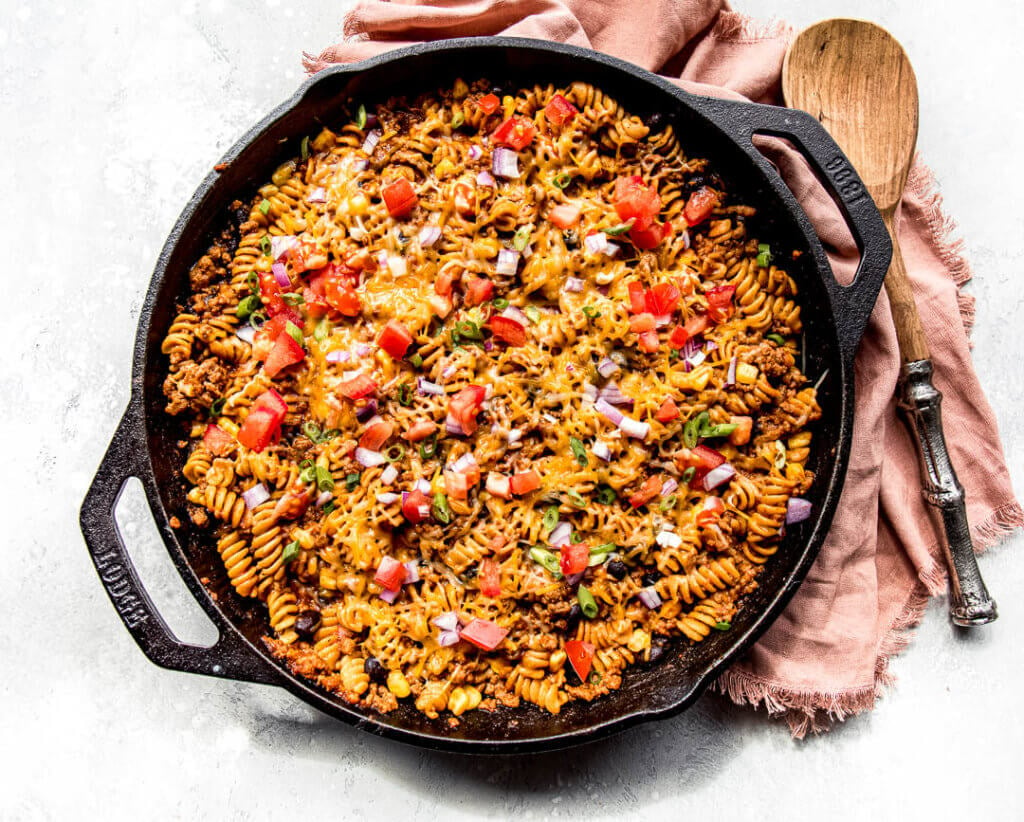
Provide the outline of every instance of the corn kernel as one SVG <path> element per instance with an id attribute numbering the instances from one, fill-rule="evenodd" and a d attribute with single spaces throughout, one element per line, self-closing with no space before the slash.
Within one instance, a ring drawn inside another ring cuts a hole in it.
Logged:
<path id="1" fill-rule="evenodd" d="M 803 466 L 797 463 L 791 463 L 786 464 L 785 474 L 787 479 L 798 481 L 803 479 L 805 472 Z"/>
<path id="2" fill-rule="evenodd" d="M 435 175 L 439 178 L 443 178 L 454 171 L 455 167 L 449 159 L 443 158 L 435 167 Z"/>
<path id="3" fill-rule="evenodd" d="M 689 375 L 689 381 L 694 390 L 699 391 L 703 391 L 706 387 L 712 374 L 712 367 L 705 365 L 701 365 Z"/>
<path id="4" fill-rule="evenodd" d="M 365 194 L 361 192 L 357 192 L 350 197 L 348 201 L 350 214 L 362 216 L 367 213 L 369 206 L 369 201 Z"/>
<path id="5" fill-rule="evenodd" d="M 490 259 L 497 256 L 501 247 L 497 240 L 489 238 L 482 238 L 474 241 L 473 246 L 474 255 L 479 259 Z"/>
<path id="6" fill-rule="evenodd" d="M 645 631 L 641 629 L 635 629 L 627 642 L 627 647 L 636 654 L 650 646 L 650 635 Z"/>
<path id="7" fill-rule="evenodd" d="M 503 105 L 504 115 L 506 118 L 511 117 L 515 109 L 515 99 L 511 96 L 505 96 L 502 101 Z"/>
<path id="8" fill-rule="evenodd" d="M 280 188 L 288 182 L 294 171 L 295 165 L 294 161 L 288 161 L 277 168 L 274 172 L 271 178 L 274 185 Z"/>
<path id="9" fill-rule="evenodd" d="M 330 148 L 335 144 L 336 138 L 334 133 L 325 128 L 317 136 L 312 142 L 312 148 L 317 151 L 323 151 Z"/>
<path id="10" fill-rule="evenodd" d="M 736 381 L 741 384 L 752 384 L 756 382 L 759 374 L 758 369 L 753 365 L 746 363 L 741 363 L 737 365 L 736 374 Z"/>
<path id="11" fill-rule="evenodd" d="M 272 266 L 272 259 L 267 255 L 262 255 L 257 258 L 254 267 L 257 271 L 264 272 L 270 271 Z"/>
<path id="12" fill-rule="evenodd" d="M 409 696 L 411 689 L 406 679 L 401 671 L 391 671 L 388 676 L 387 681 L 387 686 L 390 692 L 400 699 Z"/>

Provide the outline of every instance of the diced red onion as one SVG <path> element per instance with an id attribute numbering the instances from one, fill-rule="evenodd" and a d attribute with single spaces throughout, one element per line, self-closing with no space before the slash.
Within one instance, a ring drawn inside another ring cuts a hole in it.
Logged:
<path id="1" fill-rule="evenodd" d="M 431 623 L 443 631 L 448 632 L 457 632 L 459 625 L 457 615 L 455 611 L 448 611 L 432 619 Z"/>
<path id="2" fill-rule="evenodd" d="M 373 113 L 368 112 L 366 116 L 366 127 L 372 129 L 376 127 L 379 123 L 379 119 L 377 115 Z"/>
<path id="3" fill-rule="evenodd" d="M 658 608 L 662 604 L 662 600 L 653 586 L 649 586 L 638 591 L 638 599 L 648 608 L 652 610 Z"/>
<path id="4" fill-rule="evenodd" d="M 356 345 L 355 352 L 357 357 L 366 357 L 370 355 L 372 351 L 372 346 L 364 343 L 360 343 Z"/>
<path id="5" fill-rule="evenodd" d="M 658 545 L 664 548 L 671 549 L 675 549 L 680 547 L 682 543 L 681 538 L 670 530 L 662 530 L 656 535 L 655 540 Z"/>
<path id="6" fill-rule="evenodd" d="M 703 480 L 703 485 L 706 491 L 711 491 L 731 479 L 736 473 L 735 469 L 730 463 L 726 462 L 709 471 Z"/>
<path id="7" fill-rule="evenodd" d="M 477 467 L 477 463 L 472 453 L 466 453 L 451 464 L 451 470 L 457 473 L 464 473 L 471 468 Z"/>
<path id="8" fill-rule="evenodd" d="M 584 238 L 584 244 L 587 250 L 592 254 L 601 254 L 606 251 L 608 244 L 607 236 L 602 232 L 598 232 L 593 234 L 589 235 Z"/>
<path id="9" fill-rule="evenodd" d="M 242 494 L 242 497 L 248 509 L 251 510 L 266 501 L 270 498 L 270 493 L 263 483 L 259 483 Z"/>
<path id="10" fill-rule="evenodd" d="M 718 349 L 718 345 L 712 340 L 707 340 L 704 347 L 705 352 L 709 353 L 713 352 Z"/>
<path id="11" fill-rule="evenodd" d="M 506 436 L 508 444 L 513 444 L 522 439 L 523 433 L 521 429 L 510 429 Z"/>
<path id="12" fill-rule="evenodd" d="M 559 522 L 552 530 L 548 538 L 549 545 L 553 547 L 559 547 L 569 543 L 571 539 L 572 529 L 571 524 L 567 522 Z"/>
<path id="13" fill-rule="evenodd" d="M 398 470 L 394 464 L 389 464 L 384 470 L 381 475 L 381 482 L 385 485 L 390 485 L 395 482 L 398 476 Z"/>
<path id="14" fill-rule="evenodd" d="M 378 595 L 381 599 L 390 604 L 393 603 L 401 592 L 401 588 L 394 590 L 385 589 Z"/>
<path id="15" fill-rule="evenodd" d="M 736 374 L 738 359 L 735 355 L 730 361 L 725 384 L 729 386 L 736 384 Z"/>
<path id="16" fill-rule="evenodd" d="M 355 457 L 361 466 L 369 468 L 381 465 L 387 461 L 383 454 L 377 451 L 373 451 L 358 446 L 355 452 Z"/>
<path id="17" fill-rule="evenodd" d="M 490 338 L 483 341 L 483 347 L 486 352 L 490 352 L 494 350 L 495 347 L 493 342 Z"/>
<path id="18" fill-rule="evenodd" d="M 611 358 L 605 357 L 598 363 L 597 368 L 598 373 L 603 377 L 607 379 L 620 370 L 619 365 L 615 363 Z"/>
<path id="19" fill-rule="evenodd" d="M 441 374 L 441 378 L 446 380 L 452 377 L 456 372 L 456 366 L 453 364 L 447 366 L 442 370 Z"/>
<path id="20" fill-rule="evenodd" d="M 470 148 L 468 152 L 468 158 L 472 161 L 479 160 L 482 156 L 483 152 L 482 148 L 478 145 L 474 144 Z"/>
<path id="21" fill-rule="evenodd" d="M 500 249 L 495 270 L 500 275 L 510 276 L 516 273 L 520 256 L 519 252 L 509 249 Z"/>
<path id="22" fill-rule="evenodd" d="M 399 494 L 390 492 L 377 493 L 375 497 L 377 502 L 386 505 L 390 505 L 398 501 L 400 498 Z"/>
<path id="23" fill-rule="evenodd" d="M 388 267 L 393 274 L 397 277 L 404 277 L 407 273 L 407 264 L 405 258 L 398 256 L 392 256 L 388 258 Z"/>
<path id="24" fill-rule="evenodd" d="M 494 149 L 492 156 L 492 171 L 495 176 L 507 179 L 518 179 L 521 173 L 518 164 L 518 157 L 515 152 L 507 148 L 502 147 L 498 147 Z"/>
<path id="25" fill-rule="evenodd" d="M 598 387 L 589 382 L 584 384 L 583 389 L 583 394 L 584 398 L 592 402 L 596 401 L 599 393 L 597 388 Z"/>
<path id="26" fill-rule="evenodd" d="M 290 287 L 290 281 L 284 264 L 276 261 L 271 268 L 272 273 L 278 285 L 284 287 Z"/>
<path id="27" fill-rule="evenodd" d="M 617 243 L 607 242 L 604 251 L 605 255 L 609 257 L 613 258 L 617 256 L 620 250 L 620 247 Z"/>
<path id="28" fill-rule="evenodd" d="M 688 230 L 684 229 L 680 235 L 683 241 L 683 245 L 684 249 L 689 249 L 691 246 L 691 239 Z"/>
<path id="29" fill-rule="evenodd" d="M 443 387 L 422 377 L 417 378 L 417 388 L 419 393 L 426 395 L 435 395 L 439 396 L 444 394 L 445 392 Z"/>
<path id="30" fill-rule="evenodd" d="M 793 497 L 788 500 L 787 507 L 786 524 L 795 524 L 804 521 L 810 517 L 812 510 L 812 503 L 805 499 L 798 497 Z"/>
<path id="31" fill-rule="evenodd" d="M 666 326 L 671 323 L 672 319 L 672 314 L 665 314 L 663 315 L 655 315 L 655 325 L 658 327 L 662 327 Z"/>
<path id="32" fill-rule="evenodd" d="M 533 253 L 532 244 L 528 243 L 522 250 L 522 255 L 523 259 L 528 259 Z"/>
<path id="33" fill-rule="evenodd" d="M 271 245 L 271 256 L 274 261 L 278 260 L 299 243 L 295 236 L 287 235 L 282 236 L 272 236 L 270 241 Z"/>
<path id="34" fill-rule="evenodd" d="M 586 571 L 584 570 L 566 577 L 565 579 L 566 583 L 572 587 L 578 586 L 582 581 L 585 575 Z"/>
<path id="35" fill-rule="evenodd" d="M 352 171 L 356 174 L 366 171 L 369 167 L 369 161 L 366 159 L 359 159 L 353 161 L 351 165 Z"/>
<path id="36" fill-rule="evenodd" d="M 489 472 L 487 476 L 485 488 L 488 492 L 496 496 L 507 499 L 510 495 L 510 478 L 495 472 Z"/>
<path id="37" fill-rule="evenodd" d="M 372 398 L 363 405 L 356 408 L 356 417 L 359 422 L 364 422 L 376 415 L 378 406 L 376 398 Z"/>
<path id="38" fill-rule="evenodd" d="M 449 647 L 459 643 L 461 639 L 460 634 L 455 631 L 443 631 L 438 635 L 437 640 L 440 647 Z"/>
<path id="39" fill-rule="evenodd" d="M 642 440 L 646 440 L 650 427 L 648 423 L 635 420 L 628 416 L 623 415 L 622 419 L 618 426 L 621 431 L 631 437 Z"/>
<path id="40" fill-rule="evenodd" d="M 326 191 L 324 187 L 317 187 L 310 191 L 307 197 L 307 201 L 310 203 L 325 203 L 327 199 L 326 195 Z"/>
<path id="41" fill-rule="evenodd" d="M 585 284 L 584 280 L 574 277 L 567 277 L 564 284 L 563 289 L 564 291 L 572 293 L 579 293 L 583 291 Z"/>
<path id="42" fill-rule="evenodd" d="M 674 478 L 671 477 L 663 482 L 662 488 L 660 496 L 665 497 L 671 494 L 678 489 L 678 481 Z"/>
<path id="43" fill-rule="evenodd" d="M 691 356 L 686 358 L 686 362 L 693 368 L 694 368 L 702 364 L 706 358 L 705 351 L 701 350 L 696 352 Z"/>
<path id="44" fill-rule="evenodd" d="M 330 351 L 326 354 L 325 359 L 327 362 L 338 363 L 342 363 L 346 362 L 351 358 L 351 354 L 347 351 L 339 349 Z"/>
<path id="45" fill-rule="evenodd" d="M 465 431 L 456 418 L 449 414 L 446 418 L 445 424 L 447 432 L 459 436 L 465 436 Z"/>
<path id="46" fill-rule="evenodd" d="M 439 226 L 430 225 L 425 227 L 418 233 L 418 242 L 422 248 L 428 248 L 433 246 L 441 237 L 441 230 Z"/>
<path id="47" fill-rule="evenodd" d="M 609 446 L 604 441 L 599 440 L 594 442 L 592 449 L 593 453 L 600 459 L 606 462 L 610 462 L 612 457 Z"/>
<path id="48" fill-rule="evenodd" d="M 364 430 L 365 430 L 379 422 L 383 422 L 383 418 L 375 413 L 373 416 L 372 416 L 364 422 Z"/>
<path id="49" fill-rule="evenodd" d="M 623 414 L 616 408 L 605 400 L 600 398 L 595 402 L 595 407 L 597 411 L 615 425 L 619 427 L 623 420 Z"/>
<path id="50" fill-rule="evenodd" d="M 557 419 L 554 415 L 545 412 L 541 415 L 544 420 L 553 425 L 558 423 Z"/>
<path id="51" fill-rule="evenodd" d="M 476 181 L 477 185 L 484 187 L 489 187 L 493 188 L 496 187 L 496 180 L 489 171 L 482 171 L 477 174 Z"/>
<path id="52" fill-rule="evenodd" d="M 316 507 L 322 507 L 328 503 L 333 497 L 332 491 L 323 491 L 317 498 L 315 502 Z"/>
<path id="53" fill-rule="evenodd" d="M 613 405 L 627 406 L 632 407 L 634 403 L 632 399 L 623 394 L 618 386 L 615 382 L 609 382 L 603 387 L 599 393 L 599 398 Z"/>
<path id="54" fill-rule="evenodd" d="M 680 356 L 685 359 L 689 359 L 702 349 L 703 343 L 703 337 L 697 335 L 687 340 L 680 352 Z"/>
<path id="55" fill-rule="evenodd" d="M 380 140 L 382 135 L 382 131 L 375 129 L 369 132 L 366 137 L 362 146 L 363 151 L 368 154 L 372 154 Z"/>
<path id="56" fill-rule="evenodd" d="M 519 323 L 525 327 L 529 325 L 529 320 L 525 313 L 518 308 L 510 305 L 499 315 L 511 319 L 512 319 Z"/>
<path id="57" fill-rule="evenodd" d="M 415 482 L 414 488 L 420 491 L 425 494 L 429 494 L 431 490 L 430 482 L 424 479 L 420 479 Z"/>
<path id="58" fill-rule="evenodd" d="M 420 581 L 419 568 L 419 562 L 414 560 L 405 562 L 404 566 L 406 570 L 406 575 L 403 584 L 411 584 Z"/>
<path id="59" fill-rule="evenodd" d="M 237 329 L 235 333 L 238 338 L 251 345 L 254 340 L 256 329 L 248 324 Z"/>
<path id="60" fill-rule="evenodd" d="M 388 269 L 388 255 L 383 249 L 377 252 L 377 261 L 379 269 Z"/>

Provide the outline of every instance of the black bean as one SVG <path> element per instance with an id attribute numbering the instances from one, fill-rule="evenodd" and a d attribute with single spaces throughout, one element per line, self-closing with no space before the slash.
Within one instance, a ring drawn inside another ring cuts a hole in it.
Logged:
<path id="1" fill-rule="evenodd" d="M 620 581 L 625 578 L 629 568 L 621 561 L 616 559 L 607 563 L 606 568 L 607 572 L 615 579 Z"/>
<path id="2" fill-rule="evenodd" d="M 300 612 L 296 619 L 294 626 L 295 631 L 304 639 L 309 640 L 313 638 L 321 623 L 321 617 L 320 612 L 310 609 Z"/>
<path id="3" fill-rule="evenodd" d="M 573 603 L 566 617 L 566 625 L 565 632 L 568 634 L 573 634 L 576 630 L 581 620 L 582 612 L 580 605 L 577 603 Z"/>
<path id="4" fill-rule="evenodd" d="M 563 232 L 563 239 L 567 248 L 579 248 L 579 236 L 577 231 L 573 229 L 570 229 Z"/>
<path id="5" fill-rule="evenodd" d="M 368 657 L 364 664 L 364 671 L 369 677 L 371 681 L 378 684 L 382 684 L 386 682 L 388 677 L 387 669 L 374 657 Z"/>
<path id="6" fill-rule="evenodd" d="M 642 583 L 644 587 L 652 586 L 661 578 L 661 574 L 655 571 L 645 573 L 642 578 Z"/>

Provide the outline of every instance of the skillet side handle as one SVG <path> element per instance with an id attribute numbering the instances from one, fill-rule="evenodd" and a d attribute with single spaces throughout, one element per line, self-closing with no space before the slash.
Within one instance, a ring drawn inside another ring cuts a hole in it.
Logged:
<path id="1" fill-rule="evenodd" d="M 102 584 L 123 623 L 144 654 L 157 665 L 171 670 L 209 675 L 254 683 L 277 684 L 278 679 L 267 665 L 254 655 L 244 642 L 222 618 L 212 615 L 219 633 L 218 641 L 210 648 L 177 641 L 157 610 L 141 582 L 128 554 L 114 515 L 115 507 L 128 479 L 140 474 L 138 457 L 146 446 L 137 434 L 134 408 L 130 407 L 122 419 L 83 502 L 80 514 L 80 525 L 88 549 Z"/>
<path id="2" fill-rule="evenodd" d="M 801 152 L 840 209 L 862 255 L 853 282 L 844 287 L 830 277 L 824 281 L 836 316 L 839 341 L 844 357 L 851 362 L 875 304 L 891 260 L 892 243 L 880 214 L 856 171 L 824 127 L 811 115 L 803 111 L 775 106 L 707 99 L 706 109 L 711 116 L 724 121 L 749 139 L 760 134 L 786 138 Z M 765 157 L 755 150 L 762 164 L 775 172 Z"/>

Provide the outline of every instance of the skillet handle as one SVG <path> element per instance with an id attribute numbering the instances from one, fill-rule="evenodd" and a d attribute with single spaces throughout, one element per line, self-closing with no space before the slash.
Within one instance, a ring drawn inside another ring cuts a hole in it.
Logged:
<path id="1" fill-rule="evenodd" d="M 845 287 L 829 276 L 824 280 L 837 322 L 837 332 L 842 353 L 848 362 L 852 362 L 857 347 L 875 304 L 891 260 L 892 244 L 880 214 L 856 171 L 824 127 L 812 115 L 799 110 L 767 105 L 703 98 L 701 107 L 712 117 L 748 139 L 760 134 L 786 138 L 797 148 L 809 163 L 840 209 L 862 255 L 853 282 Z M 768 160 L 754 148 L 754 154 L 763 166 L 775 172 Z"/>
<path id="2" fill-rule="evenodd" d="M 209 675 L 254 683 L 277 684 L 278 678 L 271 669 L 254 654 L 234 628 L 216 612 L 209 612 L 219 632 L 218 640 L 210 647 L 187 644 L 177 640 L 157 610 L 141 582 L 128 554 L 115 520 L 114 509 L 128 479 L 146 474 L 140 468 L 139 457 L 145 446 L 137 432 L 138 425 L 134 409 L 130 407 L 122 419 L 83 502 L 80 514 L 80 524 L 88 549 L 101 581 L 115 609 L 132 637 L 146 656 L 157 665 L 172 670 Z"/>

